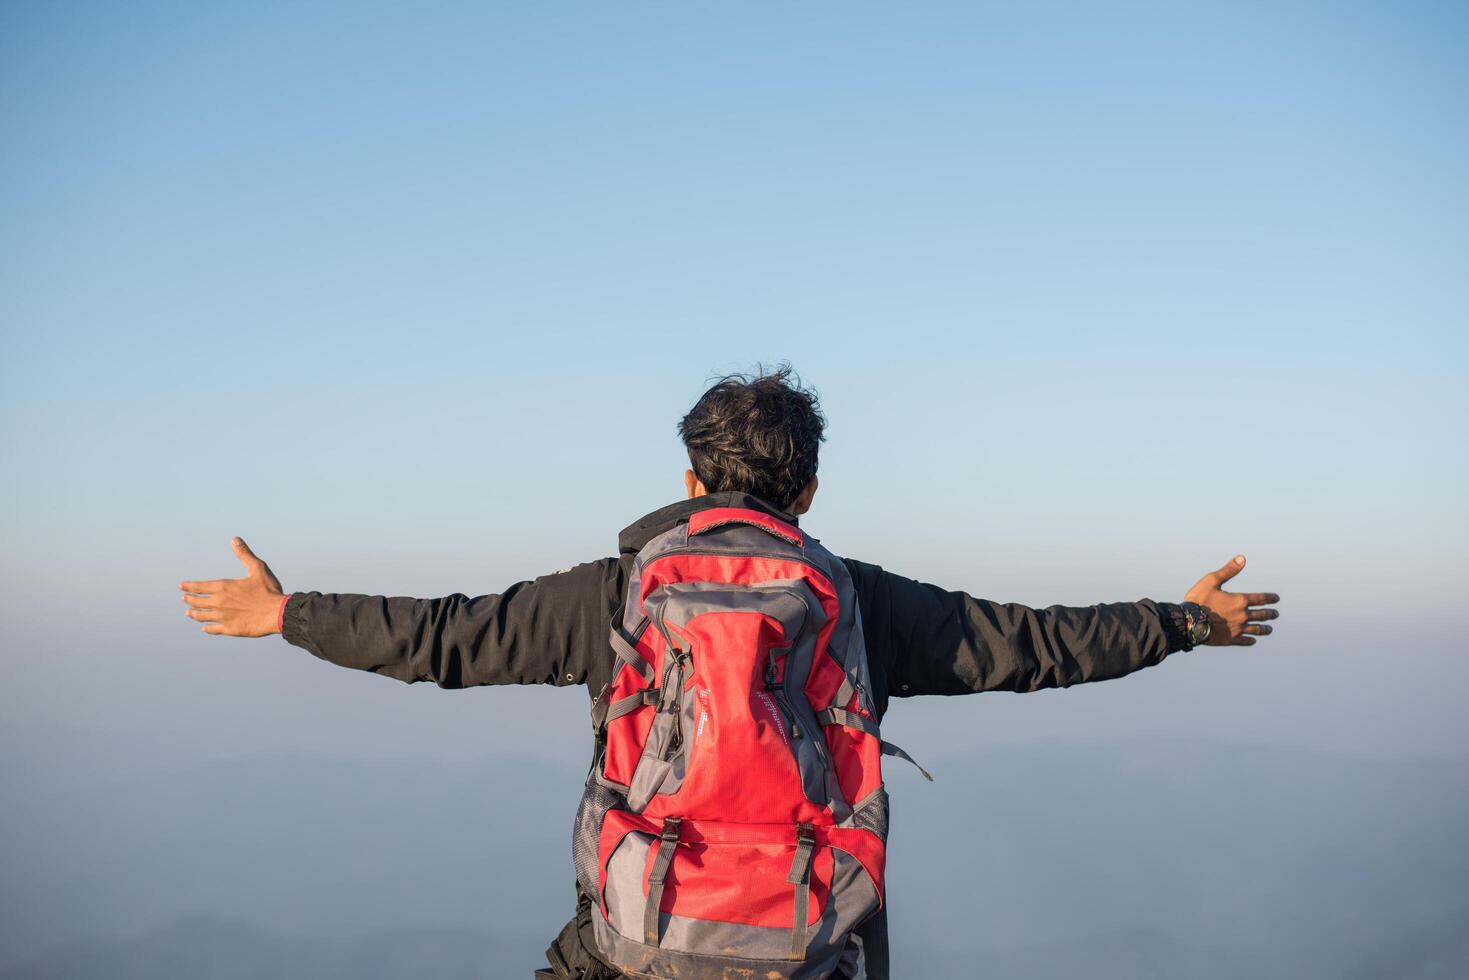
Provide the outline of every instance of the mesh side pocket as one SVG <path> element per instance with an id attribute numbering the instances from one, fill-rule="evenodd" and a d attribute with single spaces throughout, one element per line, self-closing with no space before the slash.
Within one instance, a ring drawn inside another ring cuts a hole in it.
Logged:
<path id="1" fill-rule="evenodd" d="M 852 826 L 870 831 L 886 843 L 889 821 L 889 801 L 886 789 L 880 786 L 875 792 L 869 795 L 855 811 L 847 823 Z"/>
<path id="2" fill-rule="evenodd" d="M 594 776 L 588 780 L 575 822 L 573 836 L 573 860 L 577 879 L 585 894 L 597 902 L 599 875 L 598 859 L 601 829 L 604 816 L 611 808 L 623 809 L 621 795 L 597 782 Z"/>

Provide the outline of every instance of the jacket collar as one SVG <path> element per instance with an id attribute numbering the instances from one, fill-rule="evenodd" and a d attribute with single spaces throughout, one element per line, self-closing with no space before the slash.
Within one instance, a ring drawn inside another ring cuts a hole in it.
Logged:
<path id="1" fill-rule="evenodd" d="M 647 514 L 623 530 L 619 536 L 619 551 L 624 554 L 635 554 L 654 537 L 687 520 L 692 515 L 706 509 L 725 507 L 752 509 L 769 514 L 792 525 L 798 525 L 798 518 L 757 497 L 741 492 L 719 492 L 676 502 Z"/>

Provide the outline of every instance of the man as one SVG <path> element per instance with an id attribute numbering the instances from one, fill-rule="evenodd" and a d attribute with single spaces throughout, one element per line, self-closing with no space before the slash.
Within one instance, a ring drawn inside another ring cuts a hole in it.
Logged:
<path id="1" fill-rule="evenodd" d="M 272 571 L 237 537 L 231 543 L 248 574 L 241 579 L 181 583 L 188 614 L 211 635 L 260 636 L 276 633 L 327 661 L 411 682 L 428 680 L 447 688 L 495 684 L 584 684 L 594 696 L 610 681 L 617 661 L 608 640 L 612 617 L 623 600 L 633 558 L 648 541 L 710 508 L 745 508 L 796 525 L 817 494 L 817 457 L 825 423 L 815 396 L 783 371 L 725 378 L 706 391 L 678 427 L 691 463 L 683 475 L 687 499 L 652 512 L 621 531 L 618 554 L 513 586 L 500 595 L 422 599 L 283 591 Z M 1271 631 L 1276 594 L 1226 592 L 1221 587 L 1245 566 L 1239 555 L 1195 583 L 1180 604 L 1141 601 L 1076 608 L 1053 606 L 1042 610 L 991 602 L 916 581 L 859 561 L 841 558 L 852 580 L 865 639 L 875 717 L 879 722 L 891 698 L 1004 690 L 1025 692 L 1123 676 L 1197 644 L 1248 646 Z M 592 901 L 579 886 L 577 912 L 547 952 L 552 968 L 538 977 L 620 977 L 601 961 L 591 929 Z M 885 911 L 858 929 L 860 956 L 851 976 L 880 980 L 889 976 Z"/>

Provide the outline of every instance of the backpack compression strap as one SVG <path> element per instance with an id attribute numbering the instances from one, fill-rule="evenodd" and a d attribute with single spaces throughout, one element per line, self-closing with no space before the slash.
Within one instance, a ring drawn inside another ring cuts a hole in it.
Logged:
<path id="1" fill-rule="evenodd" d="M 813 825 L 802 823 L 797 825 L 797 847 L 787 882 L 796 885 L 791 946 L 789 957 L 793 962 L 806 959 L 810 885 L 810 871 L 815 838 Z"/>
<path id="2" fill-rule="evenodd" d="M 656 947 L 660 945 L 660 906 L 666 878 L 679 838 L 680 818 L 669 817 L 664 820 L 660 836 L 660 843 L 648 880 L 648 893 L 645 906 L 644 923 L 644 944 Z"/>
<path id="3" fill-rule="evenodd" d="M 929 781 L 933 781 L 932 775 L 912 758 L 906 751 L 894 744 L 881 739 L 878 726 L 874 721 L 860 714 L 841 708 L 831 707 L 817 713 L 817 721 L 822 725 L 836 724 L 860 730 L 879 740 L 882 755 L 903 759 L 911 764 Z"/>

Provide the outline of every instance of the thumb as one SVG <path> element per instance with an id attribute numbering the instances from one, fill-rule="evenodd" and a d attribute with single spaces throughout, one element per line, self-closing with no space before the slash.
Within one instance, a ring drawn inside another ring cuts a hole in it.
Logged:
<path id="1" fill-rule="evenodd" d="M 1246 560 L 1242 554 L 1231 559 L 1217 570 L 1205 577 L 1212 581 L 1216 586 L 1221 585 L 1233 578 L 1244 568 Z"/>
<path id="2" fill-rule="evenodd" d="M 231 547 L 249 574 L 256 574 L 264 565 L 263 561 L 256 556 L 241 537 L 235 536 L 231 541 Z"/>

